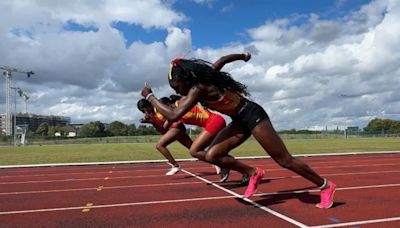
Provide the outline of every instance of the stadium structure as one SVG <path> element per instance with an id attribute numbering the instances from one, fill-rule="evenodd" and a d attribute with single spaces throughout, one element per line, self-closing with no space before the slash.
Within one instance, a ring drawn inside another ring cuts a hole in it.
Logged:
<path id="1" fill-rule="evenodd" d="M 58 126 L 56 125 L 63 126 L 70 125 L 71 119 L 72 118 L 64 116 L 44 115 L 40 115 L 28 113 L 17 113 L 16 118 L 16 122 L 17 130 L 18 132 L 18 127 L 25 127 L 26 129 L 27 130 L 36 131 L 40 124 L 44 123 L 48 123 L 49 126 Z M 6 133 L 6 127 L 7 117 L 5 113 L 1 114 L 0 115 L 0 128 L 1 134 L 5 135 Z M 12 127 L 12 134 L 14 134 L 14 127 Z M 12 114 L 12 118 L 14 121 L 14 114 Z"/>

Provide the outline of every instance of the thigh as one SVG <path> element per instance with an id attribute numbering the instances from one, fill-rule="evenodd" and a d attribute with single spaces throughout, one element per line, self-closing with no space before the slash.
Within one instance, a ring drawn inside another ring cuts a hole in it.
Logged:
<path id="1" fill-rule="evenodd" d="M 248 139 L 251 134 L 250 132 L 232 124 L 230 124 L 219 133 L 218 134 L 212 142 L 208 150 L 207 149 L 207 153 L 210 153 L 215 156 L 223 156 L 229 153 L 229 151 L 235 148 L 241 144 L 247 139 Z"/>
<path id="2" fill-rule="evenodd" d="M 190 149 L 191 145 L 192 147 L 192 143 L 193 143 L 191 138 L 185 133 L 183 133 L 178 139 L 178 140 L 182 145 L 188 149 Z"/>
<path id="3" fill-rule="evenodd" d="M 183 133 L 184 135 L 184 133 L 181 129 L 177 128 L 170 128 L 160 139 L 158 143 L 158 144 L 163 146 L 165 147 L 172 143 L 180 138 Z"/>
<path id="4" fill-rule="evenodd" d="M 196 138 L 193 142 L 192 147 L 191 145 L 191 150 L 196 151 L 202 151 L 209 146 L 215 137 L 217 135 L 214 135 L 204 130 L 196 137 Z"/>
<path id="5" fill-rule="evenodd" d="M 255 138 L 269 155 L 275 160 L 280 159 L 287 159 L 292 157 L 289 153 L 287 149 L 282 140 L 273 127 L 271 122 L 269 120 L 265 120 L 260 122 L 257 126 L 253 128 L 252 133 Z"/>

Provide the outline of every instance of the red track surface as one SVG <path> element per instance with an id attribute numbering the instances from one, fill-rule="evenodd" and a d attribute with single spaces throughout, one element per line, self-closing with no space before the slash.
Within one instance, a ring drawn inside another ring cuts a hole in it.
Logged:
<path id="1" fill-rule="evenodd" d="M 330 227 L 342 226 L 353 227 L 400 227 L 400 212 L 398 208 L 400 201 L 400 153 L 384 154 L 308 157 L 302 158 L 321 175 L 335 182 L 338 187 L 333 208 L 327 210 L 319 209 L 314 206 L 319 200 L 319 193 L 311 183 L 293 173 L 278 166 L 269 159 L 260 159 L 244 160 L 245 163 L 263 168 L 267 173 L 259 188 L 259 192 L 247 202 L 237 196 L 243 194 L 245 188 L 235 186 L 241 177 L 236 173 L 232 173 L 230 178 L 231 182 L 211 184 L 207 181 L 216 182 L 218 177 L 211 165 L 196 161 L 180 163 L 184 170 L 173 176 L 164 176 L 169 166 L 161 163 L 84 166 L 74 166 L 0 169 L 0 227 L 209 227 L 309 227 L 313 226 Z"/>

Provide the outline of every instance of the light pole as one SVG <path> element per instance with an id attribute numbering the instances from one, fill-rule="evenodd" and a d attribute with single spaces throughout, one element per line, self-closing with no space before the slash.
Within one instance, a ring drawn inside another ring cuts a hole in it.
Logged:
<path id="1" fill-rule="evenodd" d="M 14 115 L 13 132 L 14 142 L 14 146 L 16 146 L 16 134 L 17 136 L 16 132 L 17 128 L 16 122 L 17 110 L 16 106 L 17 108 L 17 90 L 20 91 L 21 89 L 17 87 L 11 87 L 9 88 L 14 90 Z"/>

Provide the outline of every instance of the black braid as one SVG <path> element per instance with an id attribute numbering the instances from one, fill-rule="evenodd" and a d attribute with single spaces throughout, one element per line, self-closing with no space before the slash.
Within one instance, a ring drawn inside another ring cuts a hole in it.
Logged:
<path id="1" fill-rule="evenodd" d="M 174 61 L 174 65 L 171 70 L 170 81 L 184 80 L 193 85 L 200 83 L 204 84 L 213 85 L 221 89 L 231 89 L 245 96 L 249 96 L 250 95 L 247 90 L 247 86 L 233 79 L 229 73 L 220 71 L 216 71 L 212 66 L 212 64 L 203 60 L 199 59 L 193 59 L 189 60 L 185 59 L 181 59 Z"/>

